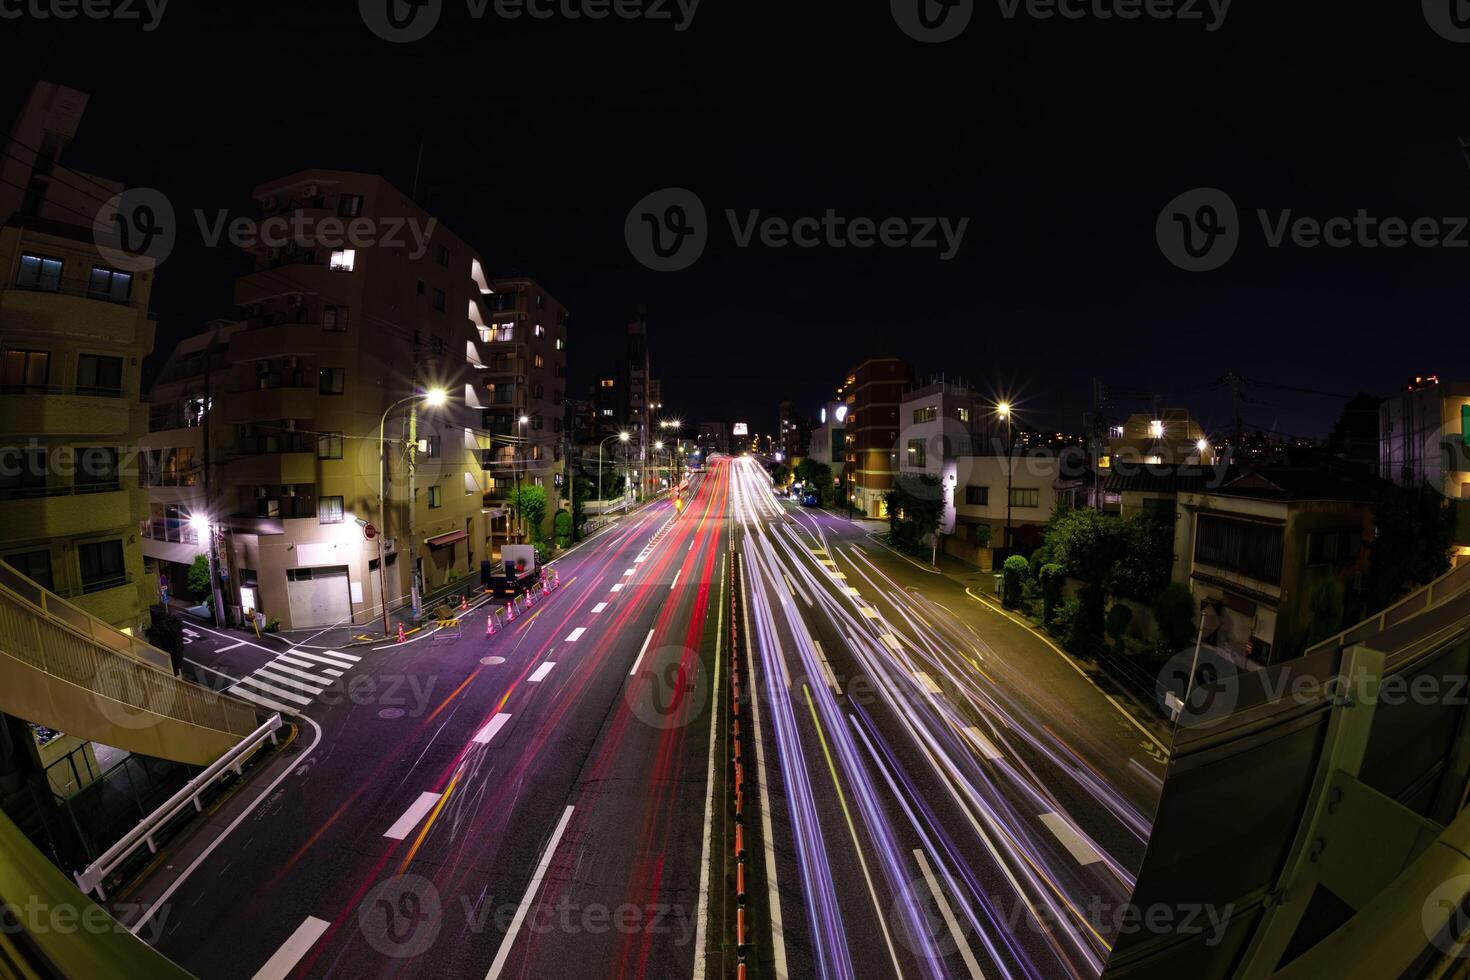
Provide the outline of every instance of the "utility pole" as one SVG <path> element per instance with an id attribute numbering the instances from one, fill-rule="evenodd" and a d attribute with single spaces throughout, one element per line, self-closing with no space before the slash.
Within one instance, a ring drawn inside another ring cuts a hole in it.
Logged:
<path id="1" fill-rule="evenodd" d="M 410 607 L 415 620 L 420 616 L 420 588 L 416 541 L 416 493 L 415 482 L 417 439 L 417 401 L 411 403 L 408 421 L 407 463 L 406 467 L 408 500 L 407 536 L 408 540 L 408 556 L 410 571 Z M 413 383 L 417 389 L 417 377 Z"/>
<path id="2" fill-rule="evenodd" d="M 203 490 L 206 526 L 205 539 L 208 570 L 216 628 L 224 628 L 226 624 L 224 603 L 220 582 L 217 550 L 212 509 L 212 491 L 210 421 L 212 413 L 212 393 L 211 362 L 218 336 L 218 326 L 212 330 L 205 352 L 203 403 L 201 407 Z"/>
<path id="3" fill-rule="evenodd" d="M 1230 386 L 1232 394 L 1233 433 L 1233 453 L 1237 454 L 1241 452 L 1243 441 L 1243 425 L 1241 407 L 1243 399 L 1242 394 L 1244 379 L 1234 371 L 1227 373 L 1223 381 Z"/>

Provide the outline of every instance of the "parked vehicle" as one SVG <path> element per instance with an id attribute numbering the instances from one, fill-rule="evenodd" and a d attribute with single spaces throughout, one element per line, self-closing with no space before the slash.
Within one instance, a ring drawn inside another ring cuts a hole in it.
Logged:
<path id="1" fill-rule="evenodd" d="M 485 588 L 498 597 L 512 598 L 526 591 L 541 578 L 534 545 L 503 545 L 501 551 L 502 560 L 498 568 L 493 562 L 484 562 L 482 567 Z"/>
<path id="2" fill-rule="evenodd" d="M 808 492 L 803 495 L 800 500 L 802 506 L 814 508 L 820 507 L 821 503 L 819 496 L 817 494 Z"/>

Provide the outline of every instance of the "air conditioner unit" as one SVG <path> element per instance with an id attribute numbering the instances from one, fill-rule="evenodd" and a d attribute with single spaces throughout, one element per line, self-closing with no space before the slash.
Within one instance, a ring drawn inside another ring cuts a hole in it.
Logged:
<path id="1" fill-rule="evenodd" d="M 319 187 L 315 184 L 309 184 L 306 188 L 306 195 L 313 198 L 318 196 L 319 192 Z"/>

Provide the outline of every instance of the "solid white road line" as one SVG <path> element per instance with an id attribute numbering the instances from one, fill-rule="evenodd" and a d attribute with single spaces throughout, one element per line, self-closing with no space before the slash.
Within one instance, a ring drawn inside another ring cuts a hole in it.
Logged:
<path id="1" fill-rule="evenodd" d="M 324 686 L 330 683 L 319 675 L 296 669 L 277 662 L 267 665 L 271 672 L 292 676 L 308 680 L 319 686 Z"/>
<path id="2" fill-rule="evenodd" d="M 707 941 L 713 820 L 716 784 L 714 780 L 717 740 L 717 722 L 720 712 L 711 712 L 705 819 L 701 849 L 700 880 L 696 916 L 695 959 L 691 980 L 705 980 L 707 968 L 704 948 Z M 723 612 L 727 598 L 725 593 L 726 573 L 722 566 L 719 612 L 717 620 L 715 662 L 719 666 L 723 661 Z M 713 683 L 712 704 L 720 705 L 720 669 L 715 669 Z"/>
<path id="3" fill-rule="evenodd" d="M 423 792 L 383 836 L 401 841 L 405 839 L 423 819 L 432 807 L 438 802 L 442 794 L 431 792 Z"/>
<path id="4" fill-rule="evenodd" d="M 281 655 L 274 663 L 284 663 L 303 668 L 310 668 L 317 669 L 319 665 L 309 661 L 299 659 L 286 655 Z"/>
<path id="5" fill-rule="evenodd" d="M 672 590 L 676 585 L 682 569 L 677 569 L 674 577 L 671 582 L 670 589 Z"/>
<path id="6" fill-rule="evenodd" d="M 342 668 L 350 668 L 355 665 L 355 661 L 345 661 L 341 659 L 296 649 L 291 652 L 290 656 L 304 658 L 308 660 L 328 666 Z"/>
<path id="7" fill-rule="evenodd" d="M 565 638 L 565 642 L 575 642 L 586 632 L 586 628 L 580 627 L 575 629 Z"/>
<path id="8" fill-rule="evenodd" d="M 328 921 L 313 917 L 307 917 L 286 942 L 254 976 L 254 980 L 284 980 L 330 925 Z"/>
<path id="9" fill-rule="evenodd" d="M 231 645 L 220 648 L 214 652 L 225 652 L 236 649 L 247 644 L 242 640 Z"/>
<path id="10" fill-rule="evenodd" d="M 650 629 L 630 671 L 628 676 L 633 676 L 637 674 L 640 665 L 654 634 L 654 630 Z"/>
<path id="11" fill-rule="evenodd" d="M 1071 824 L 1057 812 L 1039 814 L 1039 819 L 1057 838 L 1079 864 L 1086 865 L 1100 862 L 1102 858 L 1095 848 L 1073 828 Z"/>
<path id="12" fill-rule="evenodd" d="M 963 729 L 964 733 L 979 749 L 983 757 L 993 760 L 1002 758 L 1002 754 L 994 744 L 978 727 L 971 726 Z"/>
<path id="13" fill-rule="evenodd" d="M 602 602 L 595 605 L 592 610 L 593 613 L 599 613 L 603 611 L 607 607 L 608 603 Z"/>
<path id="14" fill-rule="evenodd" d="M 565 810 L 551 838 L 512 920 L 494 960 L 486 976 L 486 980 L 497 980 L 504 968 L 514 944 L 517 935 L 544 880 L 546 872 L 574 811 L 574 806 L 568 805 Z"/>
<path id="15" fill-rule="evenodd" d="M 967 938 L 961 930 L 959 924 L 947 899 L 941 890 L 923 849 L 915 849 L 913 853 L 944 920 L 959 951 L 970 976 L 976 980 L 983 980 L 984 976 Z"/>
<path id="16" fill-rule="evenodd" d="M 301 680 L 275 672 L 271 665 L 257 670 L 251 677 L 264 680 L 279 686 L 285 690 L 294 691 L 313 697 L 318 694 L 329 682 L 322 678 L 312 678 L 312 683 L 307 683 Z"/>
<path id="17" fill-rule="evenodd" d="M 507 713 L 498 713 L 476 734 L 473 741 L 478 744 L 488 744 L 494 737 L 511 719 L 512 715 Z"/>
<path id="18" fill-rule="evenodd" d="M 301 709 L 297 706 L 288 706 L 257 694 L 246 688 L 236 685 L 225 692 L 231 695 L 247 700 L 283 714 L 296 715 Z"/>
<path id="19" fill-rule="evenodd" d="M 544 680 L 546 677 L 556 665 L 555 662 L 544 662 L 528 677 L 528 683 L 538 683 Z"/>

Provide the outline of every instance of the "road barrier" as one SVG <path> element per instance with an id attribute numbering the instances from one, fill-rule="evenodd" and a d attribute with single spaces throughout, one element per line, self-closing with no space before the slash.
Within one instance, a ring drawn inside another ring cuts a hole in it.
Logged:
<path id="1" fill-rule="evenodd" d="M 732 849 L 735 865 L 736 918 L 734 939 L 737 956 L 735 975 L 739 980 L 746 978 L 751 944 L 747 925 L 746 846 L 745 817 L 747 808 L 743 744 L 745 737 L 741 716 L 744 672 L 742 647 L 744 639 L 741 629 L 740 589 L 732 587 L 730 591 L 728 650 L 731 693 L 729 722 L 730 742 L 730 784 L 734 819 Z M 733 550 L 729 557 L 729 582 L 738 583 L 740 579 L 740 558 Z"/>

